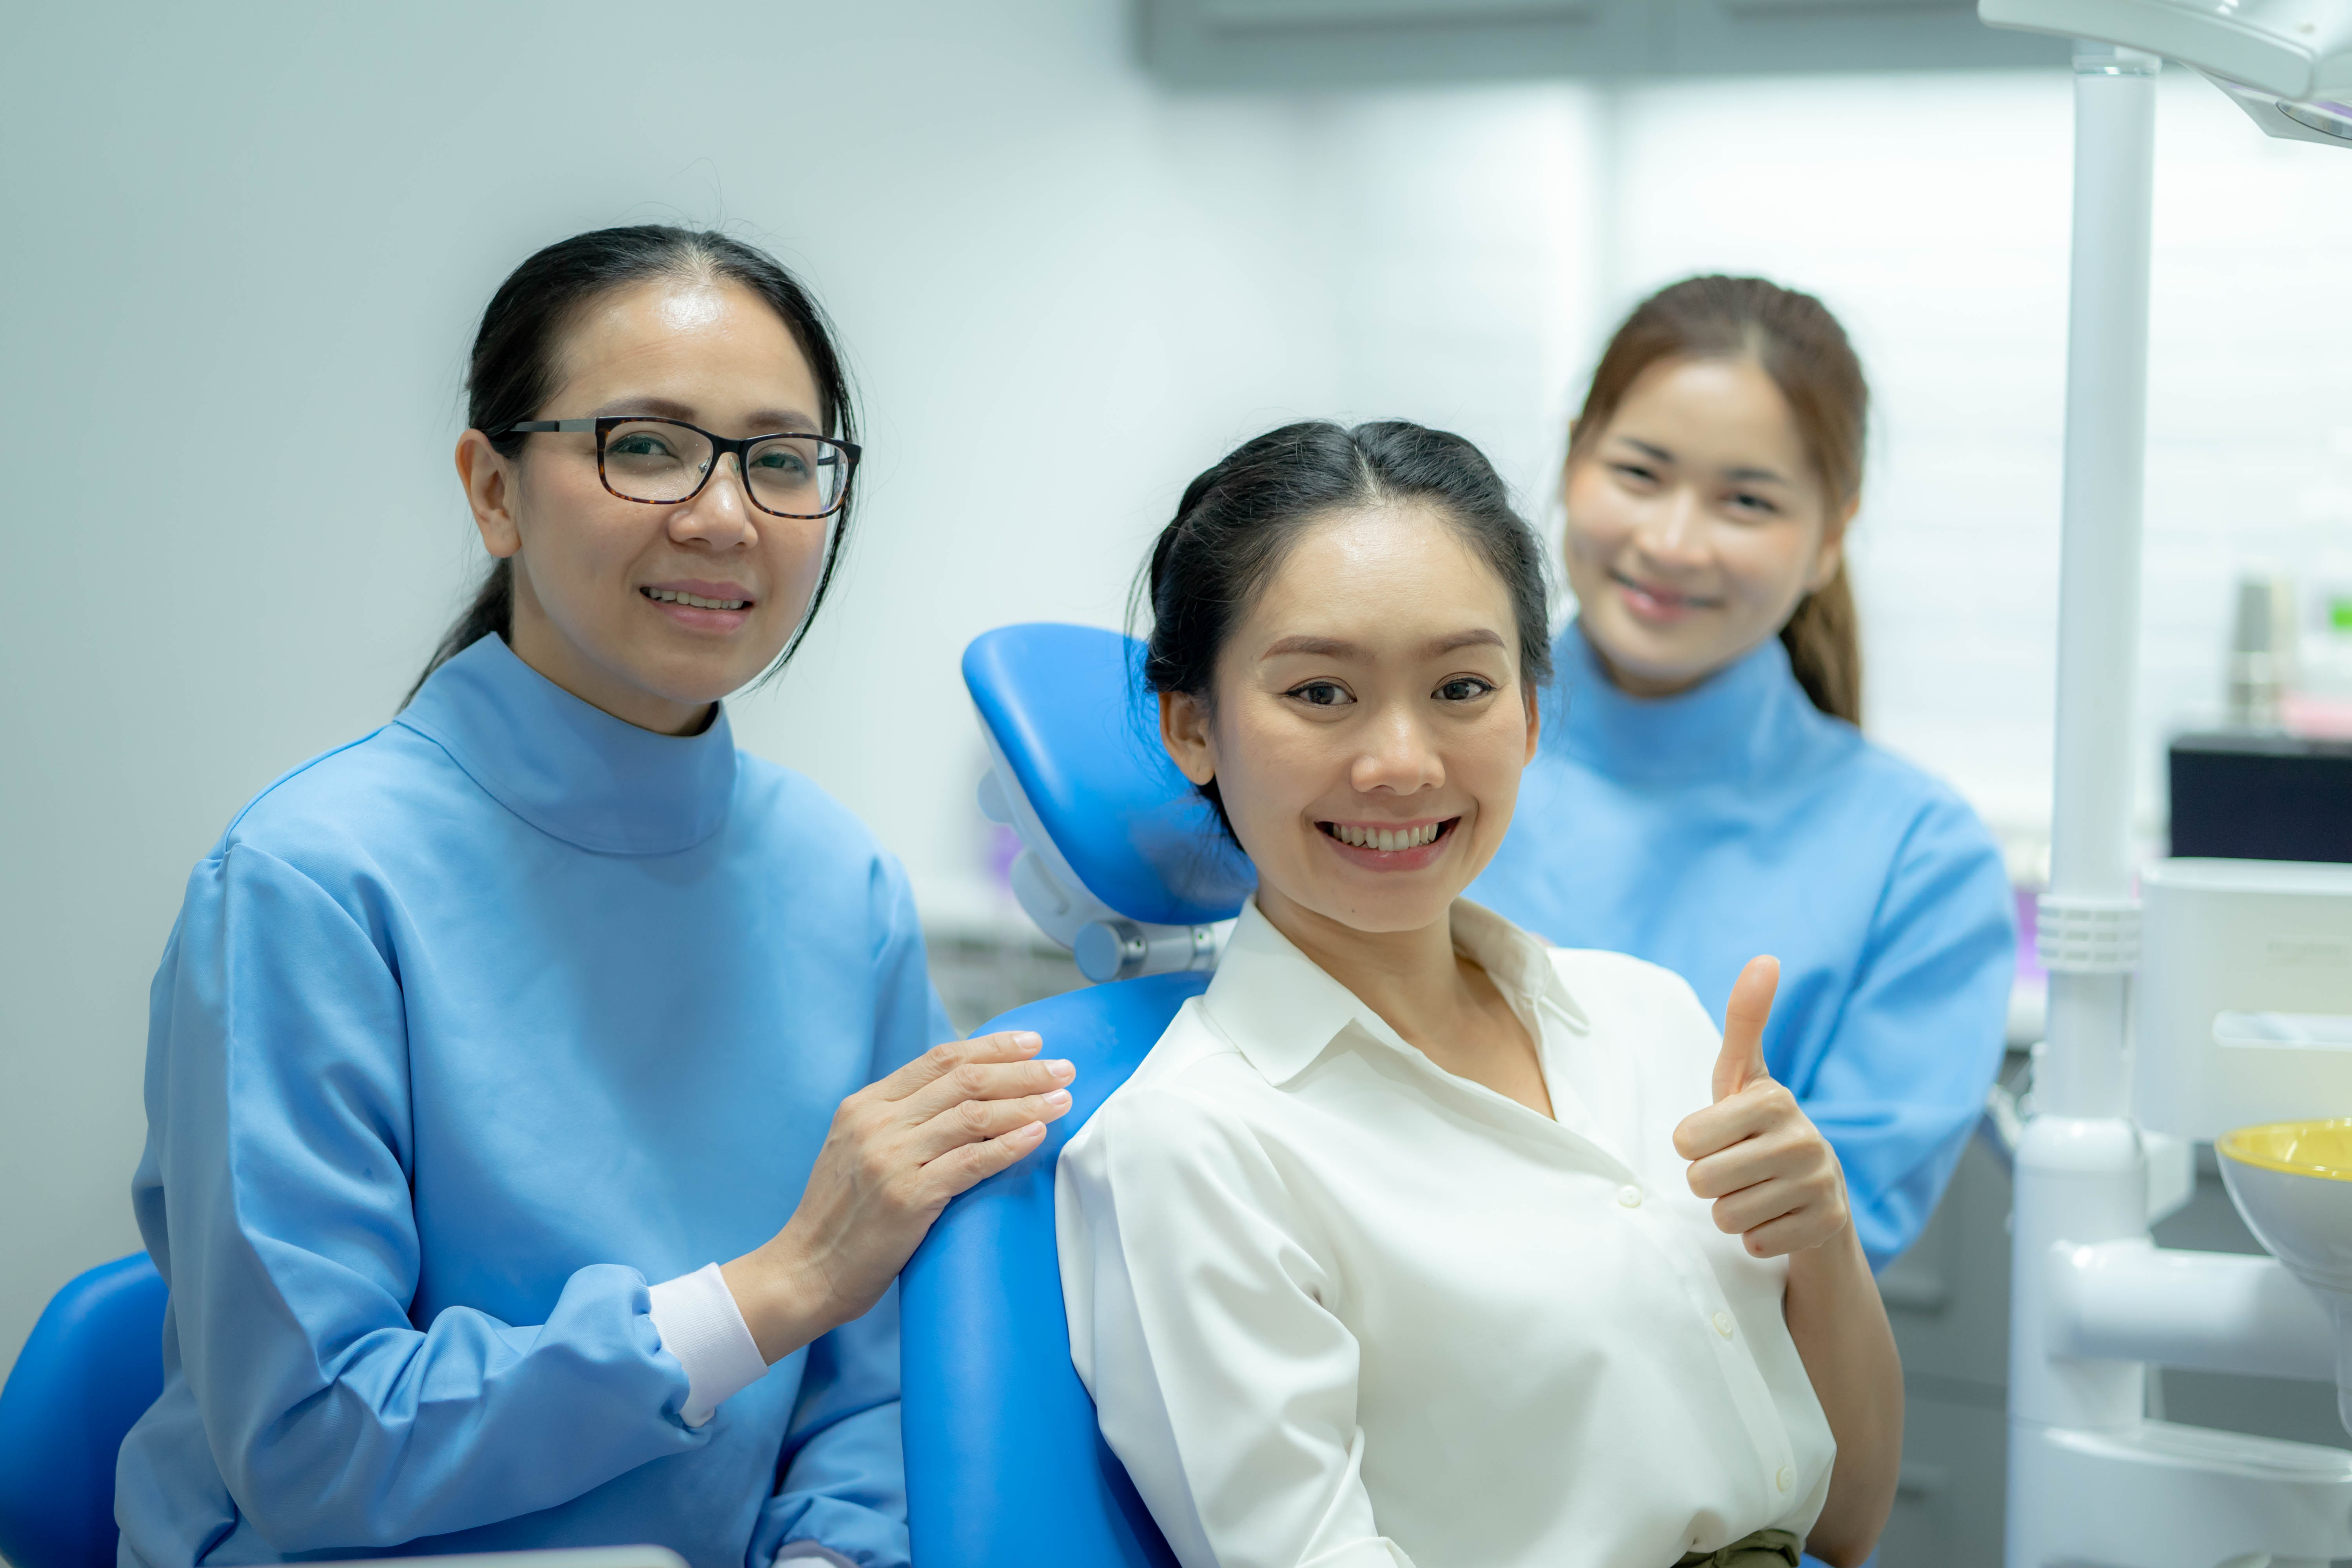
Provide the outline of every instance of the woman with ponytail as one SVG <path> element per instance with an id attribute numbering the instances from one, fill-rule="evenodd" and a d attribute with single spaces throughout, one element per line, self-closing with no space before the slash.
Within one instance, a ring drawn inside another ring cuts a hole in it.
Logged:
<path id="1" fill-rule="evenodd" d="M 1622 949 L 1685 975 L 1720 1025 L 1740 964 L 1759 950 L 1780 955 L 1783 978 L 1764 1048 L 1772 1077 L 1794 1091 L 1843 1163 L 1858 1231 L 1874 1267 L 1882 1267 L 1916 1240 L 1952 1174 L 2000 1059 L 2014 948 L 2009 888 L 1997 846 L 1951 789 L 1865 739 L 1857 617 L 1843 548 L 1861 498 L 1867 385 L 1845 331 L 1817 299 L 1759 279 L 1702 276 L 1671 285 L 1640 304 L 1608 343 L 1573 428 L 1563 481 L 1568 574 L 1580 613 L 1558 640 L 1541 741 L 1510 835 L 1469 895 L 1558 944 Z"/>

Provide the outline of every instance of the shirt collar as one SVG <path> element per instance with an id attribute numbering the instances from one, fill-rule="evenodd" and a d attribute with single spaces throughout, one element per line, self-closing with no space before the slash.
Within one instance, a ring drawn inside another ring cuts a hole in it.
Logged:
<path id="1" fill-rule="evenodd" d="M 1264 1078 L 1278 1087 L 1300 1073 L 1353 1026 L 1365 1037 L 1422 1061 L 1427 1059 L 1371 1009 L 1310 959 L 1265 919 L 1254 898 L 1244 904 L 1202 1004 L 1212 1019 Z M 1476 962 L 1532 1027 L 1542 1004 L 1556 1005 L 1570 1027 L 1580 1032 L 1590 1026 L 1541 943 L 1498 915 L 1463 898 L 1450 907 L 1454 947 Z"/>
<path id="2" fill-rule="evenodd" d="M 563 841 L 598 853 L 637 856 L 674 853 L 698 844 L 723 825 L 733 791 L 737 758 L 723 706 L 702 733 L 689 737 L 663 736 L 614 717 L 550 681 L 518 658 L 494 633 L 480 638 L 436 670 L 395 721 L 436 742 L 487 793 L 526 822 Z"/>
<path id="3" fill-rule="evenodd" d="M 1607 776 L 1632 781 L 1657 782 L 1747 778 L 1777 766 L 1803 735 L 1810 720 L 1820 717 L 1796 681 L 1783 643 L 1775 636 L 1687 691 L 1664 699 L 1633 698 L 1611 681 L 1579 622 L 1570 624 L 1554 645 L 1556 672 L 1546 742 Z"/>

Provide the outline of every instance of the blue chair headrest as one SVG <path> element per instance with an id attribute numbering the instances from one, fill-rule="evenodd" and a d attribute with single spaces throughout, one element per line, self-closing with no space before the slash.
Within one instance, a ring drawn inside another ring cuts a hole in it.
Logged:
<path id="1" fill-rule="evenodd" d="M 1168 758 L 1157 737 L 1156 705 L 1140 685 L 1142 647 L 1132 639 L 1101 628 L 1039 622 L 1000 628 L 973 640 L 961 660 L 965 681 L 998 754 L 1009 767 L 1037 821 L 1085 889 L 1118 914 L 1150 926 L 1204 926 L 1234 917 L 1255 883 L 1254 868 L 1222 830 L 1212 809 Z"/>

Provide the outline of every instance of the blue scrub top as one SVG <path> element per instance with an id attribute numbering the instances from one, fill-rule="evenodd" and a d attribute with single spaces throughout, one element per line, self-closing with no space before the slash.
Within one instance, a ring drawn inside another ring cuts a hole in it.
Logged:
<path id="1" fill-rule="evenodd" d="M 144 1241 L 170 1287 L 163 1394 L 123 1444 L 116 1502 L 125 1568 L 656 1542 L 704 1568 L 764 1568 L 780 1545 L 810 1541 L 866 1568 L 907 1563 L 895 1297 L 784 1360 L 691 1430 L 680 1418 L 689 1383 L 649 1318 L 647 1287 L 766 1242 L 791 1216 L 839 1100 L 951 1033 L 931 986 L 905 876 L 851 815 L 803 777 L 736 752 L 724 712 L 698 737 L 666 738 L 620 721 L 551 684 L 489 636 L 440 668 L 394 723 L 289 773 L 247 805 L 194 873 L 152 991 L 146 1095 L 151 1133 L 132 1191 Z"/>
<path id="2" fill-rule="evenodd" d="M 1507 838 L 1469 896 L 1560 945 L 1625 951 L 1682 973 L 1720 1024 L 1733 980 L 1752 955 L 1778 954 L 1783 975 L 1764 1045 L 1770 1071 L 1795 1093 L 1843 1162 L 1859 1236 L 1874 1268 L 1908 1248 L 1930 1216 L 1960 1156 L 2001 1061 L 2014 962 L 2011 893 L 1997 845 L 1954 791 L 1813 707 L 1794 678 L 1783 645 L 1775 637 L 1686 693 L 1654 701 L 1631 698 L 1608 680 L 1580 626 L 1571 625 L 1556 644 L 1556 684 L 1543 695 L 1545 729 Z"/>

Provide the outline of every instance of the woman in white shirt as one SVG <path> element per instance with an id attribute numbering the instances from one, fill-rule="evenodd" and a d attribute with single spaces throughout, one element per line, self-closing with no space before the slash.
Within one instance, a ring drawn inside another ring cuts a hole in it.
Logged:
<path id="1" fill-rule="evenodd" d="M 1900 1447 L 1901 1370 L 1830 1147 L 1761 1062 L 1775 965 L 1759 959 L 1739 978 L 1721 1038 L 1684 980 L 1618 953 L 1551 950 L 1459 895 L 1501 842 L 1539 728 L 1535 695 L 1549 671 L 1545 588 L 1538 548 L 1486 460 L 1459 437 L 1394 424 L 1291 426 L 1249 442 L 1194 481 L 1152 552 L 1146 589 L 1154 618 L 1147 666 L 1167 748 L 1254 860 L 1261 879 L 1213 983 L 1067 1146 L 1058 1167 L 1059 1246 L 1074 1357 L 1106 1435 L 1186 1568 L 1664 1568 L 1678 1563 L 1795 1563 L 1800 1544 L 1842 1568 L 1867 1558 L 1892 1503 Z"/>

